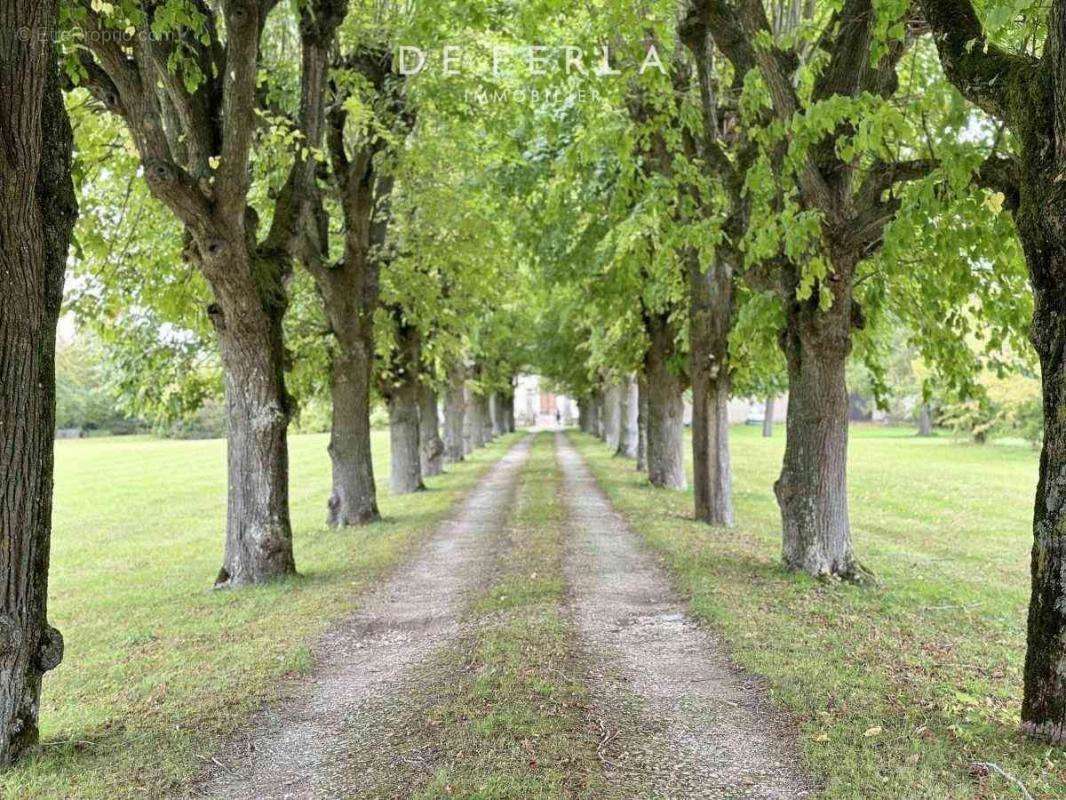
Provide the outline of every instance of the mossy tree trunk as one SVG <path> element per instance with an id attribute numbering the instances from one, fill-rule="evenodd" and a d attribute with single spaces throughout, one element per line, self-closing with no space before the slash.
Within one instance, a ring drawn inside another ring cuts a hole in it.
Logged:
<path id="1" fill-rule="evenodd" d="M 1017 142 L 1018 156 L 991 155 L 978 172 L 980 184 L 1004 194 L 1005 206 L 1013 215 L 1026 258 L 1035 302 L 1030 335 L 1041 363 L 1045 430 L 1034 508 L 1030 599 L 1021 719 L 1023 731 L 1034 737 L 1060 743 L 1066 742 L 1066 478 L 1066 184 L 1061 179 L 1066 170 L 1066 4 L 1059 0 L 1050 4 L 1043 55 L 1039 59 L 1024 52 L 1010 52 L 989 41 L 970 0 L 921 0 L 921 8 L 933 33 L 943 67 L 950 80 L 969 100 L 1009 127 Z"/>

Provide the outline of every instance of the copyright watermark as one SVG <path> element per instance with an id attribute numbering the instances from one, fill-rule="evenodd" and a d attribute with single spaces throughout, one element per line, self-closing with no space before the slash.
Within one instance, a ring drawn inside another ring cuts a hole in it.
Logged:
<path id="1" fill-rule="evenodd" d="M 112 29 L 91 30 L 71 29 L 62 30 L 45 28 L 20 27 L 14 31 L 15 39 L 22 44 L 62 44 L 77 43 L 88 44 L 115 43 L 126 46 L 139 42 L 165 41 L 173 37 L 170 33 L 156 34 L 149 30 L 130 28 L 124 30 Z"/>

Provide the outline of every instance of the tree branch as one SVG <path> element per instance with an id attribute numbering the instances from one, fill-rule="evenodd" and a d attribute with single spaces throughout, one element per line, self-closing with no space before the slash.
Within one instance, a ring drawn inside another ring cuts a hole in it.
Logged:
<path id="1" fill-rule="evenodd" d="M 1021 167 L 1016 157 L 992 153 L 982 164 L 977 173 L 977 182 L 981 187 L 1002 193 L 1005 198 L 1005 206 L 1012 211 L 1018 207 L 1019 197 L 1019 187 L 1021 179 Z"/>
<path id="2" fill-rule="evenodd" d="M 222 4 L 227 34 L 225 68 L 223 77 L 222 126 L 220 161 L 216 176 L 216 196 L 219 212 L 234 224 L 243 218 L 250 181 L 248 165 L 255 128 L 257 73 L 259 55 L 259 43 L 265 15 L 269 10 L 253 0 L 223 0 Z"/>
<path id="3" fill-rule="evenodd" d="M 302 135 L 294 162 L 276 203 L 271 228 L 263 247 L 269 252 L 285 251 L 291 253 L 302 226 L 304 215 L 315 189 L 315 176 L 317 164 L 315 153 L 321 146 L 325 121 L 325 96 L 328 79 L 328 58 L 337 30 L 347 11 L 347 0 L 317 0 L 301 8 L 300 26 L 302 51 L 301 91 L 298 129 Z"/>
<path id="4" fill-rule="evenodd" d="M 1035 80 L 1040 63 L 1028 56 L 1010 53 L 990 42 L 970 0 L 919 0 L 926 20 L 932 30 L 942 65 L 949 78 L 965 97 L 988 113 L 1013 125 L 1017 122 L 1010 96 L 1011 89 Z"/>
<path id="5" fill-rule="evenodd" d="M 919 180 L 934 172 L 940 164 L 934 159 L 916 159 L 908 161 L 887 163 L 882 161 L 876 162 L 868 171 L 865 179 L 856 194 L 853 204 L 860 214 L 882 202 L 883 193 L 889 190 L 897 183 Z"/>

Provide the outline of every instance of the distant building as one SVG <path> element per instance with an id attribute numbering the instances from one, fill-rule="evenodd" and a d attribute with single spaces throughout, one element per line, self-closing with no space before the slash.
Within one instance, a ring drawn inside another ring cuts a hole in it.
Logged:
<path id="1" fill-rule="evenodd" d="M 520 375 L 517 380 L 515 395 L 515 412 L 516 424 L 520 427 L 555 427 L 557 412 L 563 425 L 573 425 L 577 420 L 577 404 L 572 398 L 547 391 L 542 377 L 534 375 Z"/>

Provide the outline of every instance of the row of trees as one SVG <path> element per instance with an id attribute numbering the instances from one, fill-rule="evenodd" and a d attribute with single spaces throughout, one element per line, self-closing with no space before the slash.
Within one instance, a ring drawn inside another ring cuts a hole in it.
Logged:
<path id="1" fill-rule="evenodd" d="M 644 0 L 636 5 L 376 0 L 62 0 L 0 0 L 4 204 L 0 204 L 3 430 L 0 570 L 10 588 L 0 606 L 0 761 L 8 762 L 34 742 L 41 675 L 60 660 L 62 639 L 46 619 L 55 325 L 77 191 L 84 209 L 75 234 L 72 309 L 106 341 L 144 410 L 180 415 L 224 386 L 229 436 L 229 514 L 218 586 L 237 587 L 293 572 L 286 433 L 302 403 L 327 397 L 332 408 L 330 523 L 360 525 L 378 518 L 369 436 L 372 398 L 387 404 L 392 435 L 391 488 L 405 493 L 496 427 L 506 429 L 514 374 L 529 365 L 581 400 L 583 427 L 606 431 L 621 453 L 637 457 L 655 486 L 684 487 L 683 393 L 692 388 L 695 514 L 720 527 L 734 522 L 726 409 L 729 397 L 789 394 L 786 453 L 775 491 L 781 509 L 784 563 L 791 569 L 851 580 L 865 575 L 852 546 L 847 494 L 847 364 L 860 359 L 877 381 L 900 329 L 942 388 L 969 397 L 982 373 L 1027 361 L 1027 320 L 1044 375 L 1045 438 L 1037 500 L 1024 721 L 1028 732 L 1060 741 L 1066 729 L 1066 572 L 1062 560 L 1062 419 L 1061 209 L 1063 1 L 1046 13 L 995 0 L 976 10 L 968 0 L 874 3 L 870 0 Z M 411 41 L 430 54 L 457 45 L 460 69 L 401 70 L 397 55 Z M 524 44 L 529 56 L 499 60 L 498 49 Z"/>
<path id="2" fill-rule="evenodd" d="M 163 420 L 192 413 L 223 387 L 228 435 L 228 508 L 224 555 L 216 587 L 240 587 L 294 573 L 286 433 L 301 401 L 327 397 L 332 408 L 330 524 L 342 528 L 379 519 L 370 437 L 371 403 L 388 408 L 391 444 L 390 489 L 396 495 L 421 490 L 424 478 L 513 427 L 514 379 L 523 357 L 512 336 L 520 312 L 498 279 L 507 262 L 491 253 L 506 229 L 494 215 L 491 193 L 473 162 L 480 125 L 464 125 L 457 87 L 409 82 L 392 61 L 405 35 L 431 40 L 457 28 L 406 3 L 323 0 L 282 5 L 273 0 L 7 2 L 0 13 L 4 100 L 5 174 L 3 352 L 3 533 L 5 586 L 0 627 L 0 763 L 8 764 L 36 742 L 41 676 L 60 662 L 63 637 L 47 624 L 46 608 L 52 465 L 54 345 L 69 241 L 74 236 L 70 309 L 100 336 L 133 410 Z M 75 230 L 76 195 L 84 210 Z"/>
<path id="3" fill-rule="evenodd" d="M 726 404 L 730 395 L 767 396 L 786 388 L 789 396 L 784 464 L 774 489 L 781 512 L 784 565 L 817 576 L 861 580 L 868 575 L 853 549 L 847 490 L 848 362 L 862 360 L 877 383 L 883 380 L 892 340 L 901 331 L 929 371 L 922 400 L 937 387 L 959 401 L 987 398 L 981 376 L 1028 368 L 1034 343 L 1043 374 L 1044 439 L 1034 525 L 1033 580 L 1022 722 L 1029 733 L 1061 742 L 1066 734 L 1063 531 L 1059 498 L 1062 319 L 1058 300 L 1062 234 L 1057 210 L 1064 132 L 1059 113 L 1063 4 L 1053 1 L 1050 11 L 991 3 L 976 10 L 967 0 L 930 2 L 691 0 L 641 4 L 639 24 L 627 19 L 630 11 L 591 6 L 565 29 L 602 42 L 621 29 L 632 35 L 618 44 L 624 78 L 546 118 L 527 175 L 523 248 L 552 303 L 541 312 L 542 331 L 564 331 L 566 339 L 537 347 L 538 368 L 582 399 L 584 427 L 617 441 L 617 423 L 636 403 L 641 462 L 652 485 L 679 488 L 687 483 L 682 460 L 682 393 L 691 387 L 695 516 L 717 526 L 733 522 Z M 642 70 L 653 50 L 666 68 Z M 627 390 L 636 375 L 637 401 Z"/>

